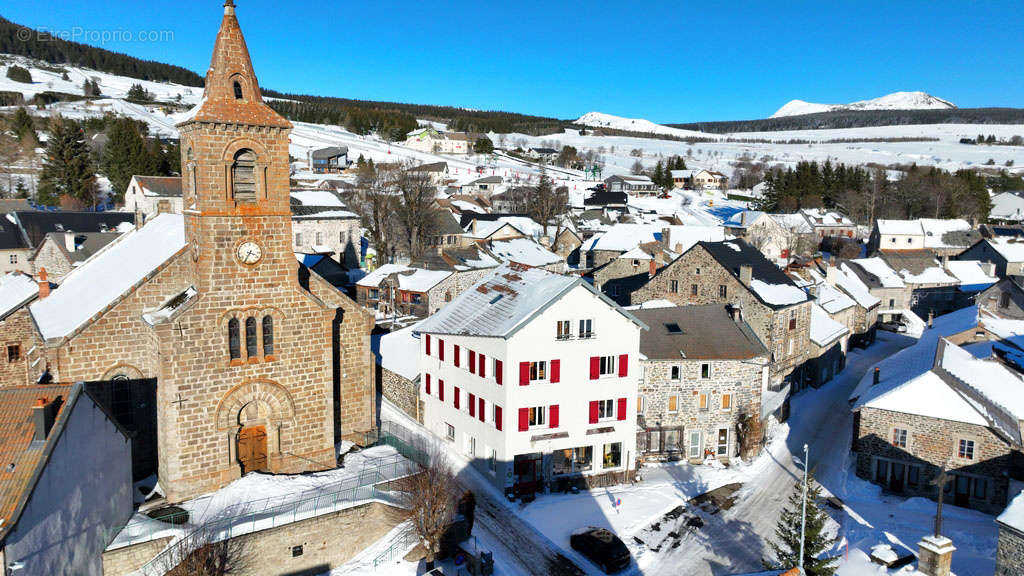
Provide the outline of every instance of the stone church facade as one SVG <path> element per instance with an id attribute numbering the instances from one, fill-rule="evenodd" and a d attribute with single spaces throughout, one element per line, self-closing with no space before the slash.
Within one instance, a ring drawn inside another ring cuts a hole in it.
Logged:
<path id="1" fill-rule="evenodd" d="M 216 489 L 254 469 L 285 474 L 335 467 L 335 443 L 345 435 L 355 439 L 375 426 L 373 364 L 369 341 L 374 317 L 317 275 L 300 266 L 293 255 L 289 185 L 288 146 L 291 124 L 264 104 L 232 3 L 228 0 L 207 77 L 203 100 L 178 127 L 181 135 L 184 214 L 157 217 L 183 219 L 184 244 L 164 263 L 80 327 L 59 338 L 41 339 L 36 349 L 54 381 L 156 378 L 159 479 L 169 501 L 179 501 Z"/>

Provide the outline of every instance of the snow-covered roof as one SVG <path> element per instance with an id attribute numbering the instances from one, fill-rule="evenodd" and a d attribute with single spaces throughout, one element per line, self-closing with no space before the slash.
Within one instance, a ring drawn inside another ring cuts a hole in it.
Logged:
<path id="1" fill-rule="evenodd" d="M 418 375 L 418 365 L 419 351 L 417 339 L 414 335 L 419 323 L 415 324 L 387 334 L 372 336 L 372 347 L 378 358 L 378 363 L 384 368 L 409 380 L 414 380 Z"/>
<path id="2" fill-rule="evenodd" d="M 562 258 L 529 238 L 514 238 L 507 240 L 498 240 L 490 242 L 489 250 L 504 262 L 514 262 L 530 266 L 544 266 L 561 262 Z"/>
<path id="3" fill-rule="evenodd" d="M 992 208 L 989 215 L 992 220 L 1019 221 L 1024 220 L 1024 197 L 1017 193 L 1013 192 L 1003 192 L 992 197 Z"/>
<path id="4" fill-rule="evenodd" d="M 1001 514 L 997 517 L 997 521 L 1002 524 L 1012 528 L 1020 532 L 1024 533 L 1024 491 L 1015 496 Z"/>
<path id="5" fill-rule="evenodd" d="M 841 323 L 831 319 L 828 313 L 819 305 L 812 303 L 809 336 L 811 341 L 817 345 L 823 347 L 830 345 L 841 337 L 848 333 L 847 327 Z"/>
<path id="6" fill-rule="evenodd" d="M 1004 409 L 1017 421 L 1024 419 L 1024 394 L 1020 393 L 1024 383 L 1024 379 L 1000 362 L 991 358 L 978 358 L 962 348 L 947 342 L 943 350 L 941 367 L 995 404 Z M 975 405 L 980 411 L 984 411 L 984 407 Z"/>
<path id="7" fill-rule="evenodd" d="M 618 256 L 620 258 L 624 259 L 645 260 L 651 260 L 652 256 L 641 248 L 638 246 Z"/>
<path id="8" fill-rule="evenodd" d="M 925 237 L 925 246 L 929 248 L 942 248 L 951 246 L 944 238 L 947 233 L 954 232 L 966 232 L 972 230 L 972 226 L 968 221 L 961 219 L 931 219 L 923 218 L 919 220 Z"/>
<path id="9" fill-rule="evenodd" d="M 39 287 L 32 277 L 19 272 L 10 272 L 0 278 L 0 320 L 38 295 Z"/>
<path id="10" fill-rule="evenodd" d="M 725 223 L 726 226 L 734 228 L 746 228 L 758 221 L 761 216 L 765 214 L 764 212 L 753 210 L 745 210 L 733 214 Z"/>
<path id="11" fill-rule="evenodd" d="M 291 198 L 299 201 L 304 206 L 324 206 L 344 208 L 346 206 L 337 195 L 329 191 L 313 190 L 295 190 L 291 191 Z"/>
<path id="12" fill-rule="evenodd" d="M 851 226 L 855 224 L 852 221 L 841 214 L 837 212 L 827 210 L 819 208 L 813 209 L 803 209 L 799 212 L 813 225 L 828 226 Z"/>
<path id="13" fill-rule="evenodd" d="M 29 308 L 43 339 L 48 339 L 68 336 L 129 291 L 186 246 L 183 217 L 179 214 L 164 213 L 157 216 L 140 229 L 125 234 L 109 244 L 67 275 L 58 289 L 45 299 L 34 302 Z"/>
<path id="14" fill-rule="evenodd" d="M 384 264 L 365 276 L 357 282 L 357 286 L 371 287 L 375 288 L 391 274 L 396 274 L 399 281 L 399 289 L 416 292 L 426 292 L 451 275 L 450 271 L 429 270 L 411 267 L 399 264 Z"/>
<path id="15" fill-rule="evenodd" d="M 998 281 L 998 278 L 987 274 L 981 261 L 969 261 L 949 260 L 946 265 L 949 273 L 956 277 L 962 286 L 971 286 L 988 285 L 993 284 Z"/>
<path id="16" fill-rule="evenodd" d="M 770 214 L 771 217 L 785 229 L 791 233 L 804 234 L 808 234 L 813 232 L 812 228 L 805 218 L 800 214 Z"/>
<path id="17" fill-rule="evenodd" d="M 852 307 L 856 306 L 855 300 L 840 290 L 824 282 L 817 283 L 818 289 L 817 304 L 830 314 L 834 314 Z"/>
<path id="18" fill-rule="evenodd" d="M 806 293 L 794 284 L 770 284 L 758 279 L 752 279 L 750 287 L 759 297 L 762 300 L 768 304 L 780 306 L 799 303 L 805 301 L 807 297 Z"/>
<path id="19" fill-rule="evenodd" d="M 1024 262 L 1024 240 L 1019 240 L 1015 237 L 996 237 L 986 240 L 993 249 L 1009 262 Z"/>
<path id="20" fill-rule="evenodd" d="M 905 285 L 900 275 L 895 272 L 885 261 L 878 257 L 855 259 L 850 261 L 856 264 L 865 271 L 877 277 L 883 288 L 904 288 Z"/>
<path id="21" fill-rule="evenodd" d="M 967 400 L 945 382 L 939 375 L 932 371 L 928 371 L 865 402 L 862 406 L 898 412 L 961 422 L 987 427 L 988 423 Z"/>
<path id="22" fill-rule="evenodd" d="M 946 273 L 941 266 L 937 264 L 927 268 L 917 274 L 905 269 L 900 270 L 899 273 L 907 284 L 957 284 L 959 283 L 957 278 Z"/>
<path id="23" fill-rule="evenodd" d="M 891 235 L 923 235 L 924 233 L 920 220 L 894 220 L 880 219 L 875 222 L 880 234 Z"/>
<path id="24" fill-rule="evenodd" d="M 844 263 L 835 272 L 834 279 L 835 285 L 849 295 L 862 307 L 868 309 L 880 303 L 880 299 L 872 295 L 869 289 Z"/>
<path id="25" fill-rule="evenodd" d="M 416 331 L 420 333 L 453 334 L 507 338 L 548 306 L 576 287 L 583 287 L 596 295 L 608 305 L 642 326 L 640 322 L 609 300 L 581 278 L 551 273 L 539 268 L 524 269 L 513 265 L 503 265 L 436 313 L 421 322 Z"/>
<path id="26" fill-rule="evenodd" d="M 675 250 L 676 246 L 680 244 L 680 253 L 687 250 L 699 241 L 715 242 L 725 240 L 724 228 L 717 226 L 702 226 L 690 225 L 686 226 L 651 224 L 618 223 L 614 225 L 602 234 L 596 235 L 587 241 L 581 251 L 602 250 L 625 252 L 635 248 L 639 245 L 662 240 L 662 229 L 669 229 L 670 249 Z"/>

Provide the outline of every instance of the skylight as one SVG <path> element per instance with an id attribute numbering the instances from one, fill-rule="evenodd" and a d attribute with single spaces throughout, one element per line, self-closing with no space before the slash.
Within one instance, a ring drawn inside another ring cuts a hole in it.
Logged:
<path id="1" fill-rule="evenodd" d="M 666 323 L 665 326 L 666 329 L 669 334 L 681 334 L 682 332 L 680 326 L 676 323 Z"/>

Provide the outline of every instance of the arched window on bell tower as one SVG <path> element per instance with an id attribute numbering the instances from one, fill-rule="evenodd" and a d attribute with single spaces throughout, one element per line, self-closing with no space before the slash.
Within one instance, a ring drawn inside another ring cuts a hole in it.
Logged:
<path id="1" fill-rule="evenodd" d="M 236 202 L 255 202 L 257 197 L 256 174 L 256 155 L 251 149 L 242 149 L 234 154 L 234 161 L 231 168 L 232 195 Z"/>
<path id="2" fill-rule="evenodd" d="M 255 317 L 250 316 L 245 319 L 245 337 L 247 357 L 250 358 L 254 358 L 258 357 L 257 326 Z"/>
<path id="3" fill-rule="evenodd" d="M 234 98 L 237 100 L 243 100 L 244 96 L 242 87 L 239 81 L 235 80 L 233 83 L 233 88 Z"/>
<path id="4" fill-rule="evenodd" d="M 239 322 L 237 318 L 231 318 L 228 322 L 228 331 L 229 353 L 231 360 L 235 360 L 240 359 L 241 352 Z"/>
<path id="5" fill-rule="evenodd" d="M 262 330 L 263 350 L 264 356 L 272 356 L 274 353 L 273 321 L 270 315 L 267 315 L 262 318 Z"/>

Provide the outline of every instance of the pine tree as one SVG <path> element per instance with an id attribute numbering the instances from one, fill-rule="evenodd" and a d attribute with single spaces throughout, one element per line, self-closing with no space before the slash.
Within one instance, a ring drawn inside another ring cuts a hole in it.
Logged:
<path id="1" fill-rule="evenodd" d="M 34 127 L 34 123 L 32 118 L 24 107 L 19 107 L 15 112 L 11 121 L 11 129 L 24 145 L 30 138 L 33 142 L 38 140 Z"/>
<path id="2" fill-rule="evenodd" d="M 80 126 L 75 122 L 57 116 L 51 122 L 50 137 L 47 143 L 45 157 L 40 179 L 37 199 L 40 204 L 57 205 L 63 195 L 76 199 L 86 205 L 95 205 L 97 192 L 95 171 L 89 149 Z"/>
<path id="3" fill-rule="evenodd" d="M 30 71 L 22 66 L 12 65 L 8 67 L 6 75 L 11 80 L 22 83 L 32 83 L 32 77 Z"/>
<path id="4" fill-rule="evenodd" d="M 818 507 L 818 501 L 821 495 L 821 489 L 812 476 L 808 477 L 808 484 L 803 563 L 805 573 L 809 576 L 832 576 L 838 568 L 838 556 L 829 556 L 828 552 L 833 549 L 838 541 L 837 537 L 825 534 L 826 523 L 829 519 L 828 515 Z M 775 541 L 769 542 L 774 558 L 765 560 L 764 564 L 773 569 L 787 570 L 798 566 L 799 562 L 802 515 L 802 483 L 798 481 L 794 484 L 794 488 L 788 500 L 788 504 L 781 514 L 775 532 Z"/>
<path id="5" fill-rule="evenodd" d="M 104 148 L 99 170 L 111 181 L 112 195 L 116 203 L 122 202 L 124 193 L 133 175 L 151 175 L 160 173 L 149 148 L 146 145 L 135 122 L 127 118 L 117 118 L 108 130 L 109 141 Z"/>
<path id="6" fill-rule="evenodd" d="M 147 102 L 152 100 L 152 94 L 147 91 L 141 84 L 136 83 L 132 85 L 127 93 L 126 98 L 128 101 L 139 102 Z"/>

